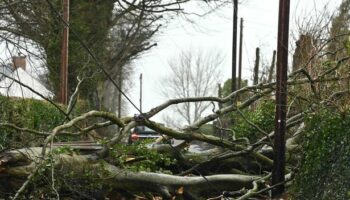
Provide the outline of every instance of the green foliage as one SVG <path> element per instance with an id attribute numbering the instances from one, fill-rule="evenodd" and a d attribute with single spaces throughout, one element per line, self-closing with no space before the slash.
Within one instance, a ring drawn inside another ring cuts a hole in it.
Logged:
<path id="1" fill-rule="evenodd" d="M 53 149 L 52 151 L 52 155 L 67 154 L 72 154 L 74 153 L 74 149 L 72 147 L 68 146 L 61 146 L 63 147 L 58 147 Z"/>
<path id="2" fill-rule="evenodd" d="M 347 51 L 347 54 L 350 55 L 350 37 L 348 37 L 345 43 L 345 47 Z"/>
<path id="3" fill-rule="evenodd" d="M 19 127 L 23 127 L 39 131 L 49 131 L 54 127 L 58 125 L 63 121 L 64 117 L 54 106 L 46 102 L 32 99 L 9 98 L 0 96 L 0 107 L 1 111 L 0 119 L 0 123 L 10 123 L 15 125 Z M 37 139 L 39 137 L 29 133 L 19 132 L 9 127 L 2 127 L 0 130 L 0 141 L 1 149 L 9 148 L 13 148 L 27 146 L 31 146 L 40 143 L 41 139 Z"/>
<path id="4" fill-rule="evenodd" d="M 2 111 L 0 115 L 0 123 L 10 123 L 22 128 L 26 128 L 42 132 L 47 132 L 51 130 L 55 127 L 63 123 L 65 116 L 55 107 L 51 104 L 47 102 L 33 99 L 11 98 L 0 96 L 0 110 Z M 42 141 L 44 136 L 41 136 L 26 132 L 20 132 L 10 127 L 0 127 L 0 150 L 11 148 L 20 148 L 26 146 L 35 146 L 40 145 Z M 79 104 L 73 112 L 73 115 L 83 112 L 85 109 L 84 105 L 79 103 Z M 62 106 L 62 109 L 65 110 L 65 107 Z"/>
<path id="5" fill-rule="evenodd" d="M 226 96 L 230 94 L 231 92 L 232 94 L 232 88 L 231 90 L 232 83 L 232 79 L 229 79 L 225 81 L 222 89 L 222 96 Z M 242 80 L 241 83 L 241 87 L 246 87 L 248 84 L 248 80 Z M 237 82 L 236 84 L 238 85 L 238 78 L 236 78 L 236 82 Z M 243 96 L 242 98 L 244 98 Z"/>
<path id="6" fill-rule="evenodd" d="M 153 172 L 160 171 L 164 173 L 172 173 L 168 170 L 171 165 L 176 164 L 176 160 L 172 159 L 166 154 L 160 154 L 154 150 L 148 149 L 146 145 L 150 141 L 141 141 L 143 142 L 138 142 L 131 144 L 133 145 L 118 144 L 111 149 L 110 154 L 110 162 L 113 162 L 113 164 L 122 168 L 127 168 L 134 171 L 142 171 Z"/>
<path id="7" fill-rule="evenodd" d="M 243 115 L 247 120 L 244 119 L 239 113 L 234 113 L 234 125 L 232 129 L 233 129 L 236 134 L 236 138 L 244 137 L 248 138 L 251 142 L 254 141 L 262 136 L 257 129 L 248 123 L 247 121 L 248 120 L 263 130 L 268 133 L 272 131 L 274 128 L 274 120 L 275 108 L 274 101 L 269 100 L 265 100 L 265 101 L 258 105 L 256 109 L 253 111 L 250 110 L 242 111 Z"/>
<path id="8" fill-rule="evenodd" d="M 350 115 L 349 111 L 341 113 L 325 109 L 313 115 L 309 116 L 306 122 L 307 128 L 303 146 L 304 153 L 301 167 L 294 183 L 293 189 L 294 199 L 306 199 L 311 200 L 315 199 L 331 200 L 335 199 L 340 200 L 350 198 L 348 195 L 350 190 Z"/>

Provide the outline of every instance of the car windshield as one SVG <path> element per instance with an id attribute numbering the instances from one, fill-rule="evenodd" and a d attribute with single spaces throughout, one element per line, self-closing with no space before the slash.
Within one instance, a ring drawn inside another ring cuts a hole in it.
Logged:
<path id="1" fill-rule="evenodd" d="M 150 134 L 159 135 L 159 133 L 158 133 L 152 129 L 149 128 L 145 126 L 138 126 L 134 128 L 133 132 L 139 134 Z"/>

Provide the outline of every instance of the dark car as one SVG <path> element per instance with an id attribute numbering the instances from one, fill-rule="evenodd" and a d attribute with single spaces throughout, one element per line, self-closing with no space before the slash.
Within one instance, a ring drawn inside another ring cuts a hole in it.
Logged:
<path id="1" fill-rule="evenodd" d="M 137 141 L 148 139 L 154 139 L 154 140 L 162 136 L 157 132 L 156 131 L 149 128 L 145 126 L 136 126 L 133 130 L 129 138 L 129 144 L 130 144 Z"/>

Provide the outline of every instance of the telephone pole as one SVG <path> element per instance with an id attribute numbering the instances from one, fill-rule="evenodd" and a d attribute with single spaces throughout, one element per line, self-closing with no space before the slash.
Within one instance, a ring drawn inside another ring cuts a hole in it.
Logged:
<path id="1" fill-rule="evenodd" d="M 253 81 L 253 85 L 257 85 L 259 82 L 259 74 L 260 58 L 260 49 L 258 46 L 256 49 L 256 56 L 254 68 Z"/>
<path id="2" fill-rule="evenodd" d="M 143 96 L 142 92 L 142 88 L 143 90 L 142 86 L 143 82 L 142 77 L 143 79 L 142 74 L 141 72 L 139 79 L 140 79 L 140 100 L 139 98 L 140 104 L 140 110 L 142 113 L 142 94 Z"/>
<path id="3" fill-rule="evenodd" d="M 239 70 L 238 75 L 238 89 L 242 88 L 241 87 L 242 77 L 242 53 L 243 37 L 243 18 L 241 18 L 240 23 L 240 35 L 239 52 L 239 67 L 238 72 Z"/>
<path id="4" fill-rule="evenodd" d="M 237 63 L 236 65 L 237 57 L 237 24 L 238 6 L 238 0 L 233 0 L 234 7 L 233 8 L 233 31 L 232 56 L 232 84 L 231 88 L 232 92 L 236 91 L 237 88 L 236 83 L 237 85 L 236 78 L 236 69 Z M 232 101 L 235 102 L 235 100 Z"/>
<path id="5" fill-rule="evenodd" d="M 60 103 L 66 105 L 68 101 L 68 56 L 69 36 L 69 27 L 64 24 L 63 33 L 62 45 L 61 54 L 61 63 L 60 84 Z M 63 5 L 63 19 L 68 25 L 69 23 L 69 0 L 64 0 Z"/>
<path id="6" fill-rule="evenodd" d="M 279 197 L 284 192 L 285 170 L 285 139 L 286 125 L 287 91 L 287 79 L 288 57 L 288 48 L 289 26 L 290 0 L 279 0 L 279 10 L 278 33 L 277 56 L 277 60 L 276 101 L 275 129 L 274 152 L 274 158 L 272 174 L 272 185 L 281 184 L 272 190 L 272 196 L 275 198 Z"/>
<path id="7" fill-rule="evenodd" d="M 118 118 L 121 118 L 122 102 L 122 94 L 119 90 L 118 95 Z M 122 86 L 123 82 L 122 80 L 123 78 L 123 67 L 121 66 L 119 66 L 119 78 L 118 83 L 121 90 L 123 89 L 123 84 Z"/>

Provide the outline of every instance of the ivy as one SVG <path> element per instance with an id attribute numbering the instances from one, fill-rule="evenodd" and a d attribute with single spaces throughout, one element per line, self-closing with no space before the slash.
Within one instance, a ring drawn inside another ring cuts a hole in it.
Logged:
<path id="1" fill-rule="evenodd" d="M 350 183 L 350 115 L 349 111 L 341 113 L 332 110 L 324 109 L 317 113 L 307 117 L 306 125 L 307 127 L 303 145 L 304 152 L 302 162 L 299 173 L 297 175 L 292 190 L 295 199 L 321 199 L 328 200 L 335 199 L 340 200 L 345 199 L 349 199 Z"/>

